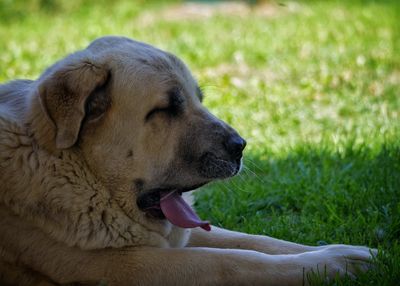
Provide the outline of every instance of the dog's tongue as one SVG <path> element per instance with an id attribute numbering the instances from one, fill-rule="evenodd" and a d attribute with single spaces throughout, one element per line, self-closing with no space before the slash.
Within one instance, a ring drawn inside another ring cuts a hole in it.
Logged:
<path id="1" fill-rule="evenodd" d="M 200 227 L 207 231 L 212 230 L 208 221 L 201 221 L 197 214 L 193 210 L 175 190 L 165 195 L 160 199 L 160 203 L 161 209 L 166 218 L 173 224 L 179 227 L 184 228 L 189 228 Z"/>

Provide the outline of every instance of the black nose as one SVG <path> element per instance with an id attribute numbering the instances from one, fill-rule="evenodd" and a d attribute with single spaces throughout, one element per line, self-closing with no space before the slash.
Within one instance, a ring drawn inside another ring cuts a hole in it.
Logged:
<path id="1" fill-rule="evenodd" d="M 225 146 L 229 154 L 235 159 L 240 159 L 242 156 L 242 152 L 244 149 L 246 145 L 246 141 L 242 138 L 239 136 L 235 135 L 230 137 L 225 144 Z"/>

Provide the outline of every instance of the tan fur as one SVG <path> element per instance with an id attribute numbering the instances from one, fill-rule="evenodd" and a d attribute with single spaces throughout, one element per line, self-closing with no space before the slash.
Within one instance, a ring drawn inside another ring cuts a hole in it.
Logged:
<path id="1" fill-rule="evenodd" d="M 234 130 L 213 116 L 201 105 L 196 82 L 184 64 L 174 56 L 145 44 L 120 37 L 105 37 L 95 41 L 86 49 L 69 56 L 51 67 L 36 81 L 19 80 L 0 86 L 0 285 L 46 285 L 74 283 L 98 283 L 102 281 L 111 285 L 302 285 L 306 271 L 327 266 L 329 275 L 342 274 L 348 269 L 351 276 L 357 266 L 367 267 L 370 253 L 368 248 L 339 245 L 318 248 L 300 245 L 267 237 L 236 233 L 214 227 L 209 233 L 199 229 L 181 229 L 164 220 L 151 218 L 137 208 L 136 202 L 138 195 L 144 190 L 166 185 L 191 186 L 206 183 L 212 179 L 207 172 L 221 171 L 222 166 L 207 167 L 206 171 L 196 171 L 188 161 L 192 153 L 211 152 L 223 156 L 221 138 L 236 134 Z M 163 108 L 167 105 L 166 92 L 176 86 L 183 99 L 183 111 L 176 118 L 161 112 L 153 119 L 146 121 L 146 113 L 155 108 Z M 90 117 L 84 105 L 93 98 L 94 119 Z M 233 175 L 233 171 L 225 170 L 227 176 Z"/>

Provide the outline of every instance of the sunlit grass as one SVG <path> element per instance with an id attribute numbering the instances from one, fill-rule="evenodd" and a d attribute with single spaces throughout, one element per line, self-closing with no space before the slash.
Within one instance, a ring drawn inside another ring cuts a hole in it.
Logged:
<path id="1" fill-rule="evenodd" d="M 187 62 L 206 93 L 205 104 L 213 112 L 236 128 L 248 141 L 244 171 L 236 179 L 211 185 L 198 193 L 197 207 L 201 215 L 218 225 L 242 231 L 269 235 L 308 244 L 345 243 L 368 245 L 386 250 L 376 261 L 376 268 L 355 282 L 340 280 L 334 285 L 391 285 L 400 280 L 400 222 L 400 43 L 399 6 L 396 1 L 314 1 L 270 3 L 265 6 L 246 8 L 240 13 L 233 9 L 221 9 L 212 14 L 198 6 L 198 15 L 187 15 L 181 6 L 160 1 L 78 1 L 16 1 L 0 0 L 0 82 L 18 78 L 37 78 L 45 68 L 66 54 L 85 47 L 92 40 L 102 35 L 113 34 L 123 35 L 153 44 L 176 54 Z"/>

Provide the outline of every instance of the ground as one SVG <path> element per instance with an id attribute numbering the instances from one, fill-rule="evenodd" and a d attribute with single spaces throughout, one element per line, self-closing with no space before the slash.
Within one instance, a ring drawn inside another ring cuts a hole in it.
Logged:
<path id="1" fill-rule="evenodd" d="M 338 279 L 331 285 L 396 285 L 400 279 L 400 23 L 400 5 L 395 1 L 273 1 L 251 6 L 241 3 L 182 3 L 170 1 L 78 1 L 0 0 L 0 82 L 20 78 L 35 79 L 49 65 L 66 54 L 84 47 L 96 37 L 109 34 L 123 35 L 154 44 L 181 57 L 196 75 L 205 94 L 205 105 L 213 112 L 236 128 L 247 141 L 243 172 L 235 179 L 212 184 L 197 192 L 197 210 L 201 216 L 216 225 L 240 231 L 267 235 L 313 245 L 332 243 L 343 243 L 367 245 L 381 250 L 374 269 L 360 276 L 357 281 Z M 323 284 L 321 274 L 310 277 L 315 285 Z"/>

